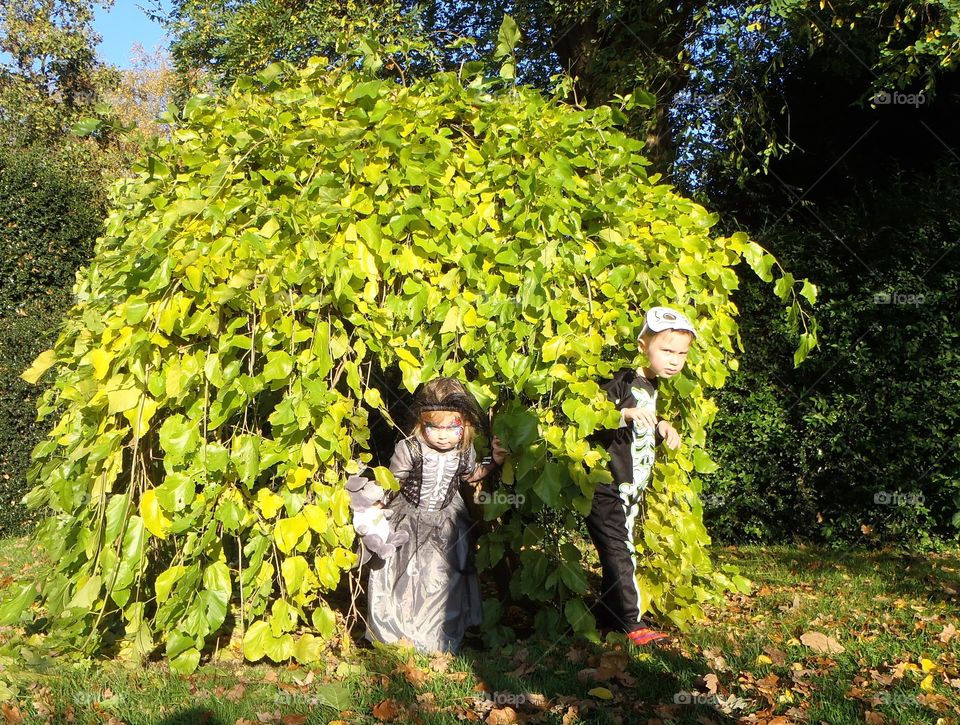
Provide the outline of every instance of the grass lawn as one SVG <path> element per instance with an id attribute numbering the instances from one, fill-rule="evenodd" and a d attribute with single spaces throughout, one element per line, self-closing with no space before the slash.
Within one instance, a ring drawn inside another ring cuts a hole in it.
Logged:
<path id="1" fill-rule="evenodd" d="M 20 628 L 0 628 L 0 715 L 5 723 L 108 723 L 253 725 L 257 723 L 449 723 L 472 721 L 491 723 L 769 723 L 960 723 L 960 552 L 912 556 L 894 552 L 849 552 L 793 547 L 717 549 L 718 560 L 736 564 L 755 584 L 750 596 L 735 595 L 709 612 L 709 620 L 663 646 L 640 653 L 613 637 L 601 646 L 564 636 L 552 640 L 528 639 L 493 650 L 466 648 L 462 656 L 427 658 L 391 648 L 369 648 L 353 638 L 333 644 L 325 662 L 314 667 L 245 665 L 235 646 L 224 645 L 190 677 L 173 676 L 162 662 L 78 661 L 56 656 L 45 649 L 42 636 Z M 0 595 L 15 581 L 42 575 L 42 564 L 26 539 L 0 541 Z"/>

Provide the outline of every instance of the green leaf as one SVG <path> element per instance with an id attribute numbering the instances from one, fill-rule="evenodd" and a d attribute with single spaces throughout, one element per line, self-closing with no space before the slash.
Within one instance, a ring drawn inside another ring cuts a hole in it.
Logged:
<path id="1" fill-rule="evenodd" d="M 195 648 L 190 648 L 169 660 L 169 666 L 172 671 L 180 675 L 188 675 L 193 673 L 198 667 L 200 658 L 200 652 Z"/>
<path id="2" fill-rule="evenodd" d="M 23 619 L 35 600 L 37 592 L 33 582 L 19 585 L 12 595 L 5 596 L 0 607 L 0 626 L 11 626 Z"/>
<path id="3" fill-rule="evenodd" d="M 157 597 L 158 603 L 163 603 L 168 599 L 171 590 L 174 585 L 183 575 L 187 568 L 182 565 L 173 565 L 159 575 L 158 575 L 154 583 L 154 587 Z"/>
<path id="4" fill-rule="evenodd" d="M 544 503 L 553 508 L 559 507 L 563 501 L 562 491 L 566 478 L 564 468 L 558 463 L 549 460 L 544 466 L 541 474 L 533 486 L 534 491 Z"/>
<path id="5" fill-rule="evenodd" d="M 84 582 L 76 591 L 66 608 L 69 609 L 77 608 L 85 610 L 91 610 L 103 591 L 103 581 L 101 576 L 97 575 L 87 578 Z"/>
<path id="6" fill-rule="evenodd" d="M 189 421 L 182 415 L 176 414 L 166 419 L 160 429 L 159 433 L 160 445 L 169 460 L 174 463 L 183 462 L 186 456 L 196 451 L 200 444 L 200 440 L 196 424 Z"/>
<path id="7" fill-rule="evenodd" d="M 265 380 L 269 381 L 280 380 L 286 380 L 292 371 L 293 367 L 293 358 L 285 351 L 270 351 L 267 355 L 267 362 L 264 368 L 263 375 Z"/>
<path id="8" fill-rule="evenodd" d="M 234 437 L 232 445 L 231 459 L 239 475 L 241 481 L 248 489 L 252 488 L 255 481 L 260 472 L 260 455 L 258 438 L 252 435 L 242 434 Z"/>
<path id="9" fill-rule="evenodd" d="M 274 637 L 269 626 L 266 621 L 259 620 L 252 623 L 247 629 L 244 634 L 243 641 L 243 653 L 245 658 L 250 661 L 256 661 L 261 659 L 265 656 L 268 646 L 272 645 Z"/>
<path id="10" fill-rule="evenodd" d="M 503 20 L 498 30 L 497 45 L 494 54 L 495 59 L 501 59 L 513 55 L 514 50 L 520 41 L 520 34 L 518 26 L 514 20 L 510 15 L 504 14 Z"/>
<path id="11" fill-rule="evenodd" d="M 314 627 L 322 638 L 327 639 L 333 636 L 336 630 L 336 616 L 332 609 L 325 605 L 320 605 L 312 612 L 312 622 Z"/>
<path id="12" fill-rule="evenodd" d="M 55 351 L 51 349 L 45 351 L 39 355 L 28 369 L 21 374 L 22 379 L 31 384 L 36 384 L 45 372 L 55 363 L 56 357 Z"/>
<path id="13" fill-rule="evenodd" d="M 77 136 L 86 136 L 92 134 L 100 128 L 103 122 L 98 118 L 85 118 L 75 122 L 71 128 L 71 133 Z"/>
<path id="14" fill-rule="evenodd" d="M 574 598 L 567 601 L 564 606 L 564 615 L 567 621 L 576 633 L 582 635 L 596 631 L 596 622 L 594 616 L 580 598 Z M 595 635 L 589 639 L 596 640 Z"/>
<path id="15" fill-rule="evenodd" d="M 307 574 L 309 571 L 309 565 L 304 557 L 300 556 L 294 556 L 292 557 L 286 557 L 281 563 L 281 568 L 282 576 L 288 592 L 291 595 L 295 595 L 302 590 L 307 579 Z"/>

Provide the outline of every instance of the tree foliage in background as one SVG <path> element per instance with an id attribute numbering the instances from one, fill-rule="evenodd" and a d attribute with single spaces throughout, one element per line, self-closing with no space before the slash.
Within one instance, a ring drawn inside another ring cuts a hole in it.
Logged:
<path id="1" fill-rule="evenodd" d="M 370 38 L 381 44 L 422 40 L 414 14 L 401 14 L 401 4 L 393 0 L 371 3 L 342 0 L 323 2 L 306 0 L 173 0 L 169 11 L 156 4 L 153 13 L 172 36 L 171 50 L 174 66 L 180 80 L 179 96 L 184 99 L 194 93 L 216 87 L 228 89 L 239 76 L 258 72 L 271 63 L 283 60 L 302 67 L 311 57 L 318 56 L 339 59 L 356 52 L 358 46 Z M 410 50 L 426 48 L 426 44 L 419 41 Z"/>
<path id="2" fill-rule="evenodd" d="M 95 48 L 99 39 L 93 31 L 93 17 L 96 7 L 110 7 L 112 0 L 6 0 L 0 6 L 0 144 L 10 147 L 20 147 L 60 140 L 75 121 L 90 112 L 99 99 L 100 88 L 114 80 L 111 69 L 103 67 L 96 59 Z"/>
<path id="3" fill-rule="evenodd" d="M 163 643 L 173 669 L 190 672 L 234 606 L 248 659 L 315 661 L 337 623 L 326 597 L 354 561 L 344 479 L 372 457 L 369 416 L 388 419 L 386 374 L 395 371 L 407 391 L 438 374 L 462 377 L 485 405 L 500 401 L 495 430 L 512 451 L 502 481 L 523 503 L 481 540 L 479 562 L 486 569 L 512 550 L 519 563 L 510 592 L 538 603 L 540 628 L 592 632 L 586 578 L 571 538 L 598 482 L 608 479 L 602 451 L 592 449 L 587 436 L 618 418 L 596 382 L 635 358 L 641 309 L 658 302 L 678 305 L 699 319 L 699 338 L 683 376 L 663 388 L 664 413 L 679 423 L 689 445 L 662 461 L 647 499 L 641 580 L 651 607 L 683 627 L 704 604 L 742 581 L 711 566 L 697 491 L 714 464 L 704 451 L 705 428 L 717 411 L 706 391 L 722 386 L 734 361 L 737 326 L 729 295 L 739 284 L 732 267 L 744 259 L 776 288 L 794 326 L 806 328 L 798 297 L 815 298 L 815 288 L 781 271 L 773 258 L 741 234 L 721 238 L 710 233 L 716 217 L 646 172 L 640 144 L 615 130 L 622 112 L 605 106 L 586 112 L 512 84 L 516 30 L 505 23 L 499 48 L 506 89 L 481 77 L 440 74 L 407 87 L 375 77 L 380 61 L 334 68 L 318 58 L 297 74 L 272 65 L 254 79 L 244 78 L 222 102 L 200 95 L 187 104 L 172 138 L 150 153 L 138 178 L 118 189 L 117 204 L 57 345 L 39 357 L 26 376 L 34 381 L 52 367 L 58 376 L 40 411 L 60 415 L 54 431 L 37 449 L 31 506 L 52 509 L 37 533 L 57 566 L 40 590 L 52 632 L 75 646 L 113 632 L 142 654 Z M 18 618 L 37 594 L 30 583 L 0 613 L 3 622 Z M 800 358 L 816 340 L 811 328 L 801 336 Z M 507 513 L 497 502 L 486 509 L 488 519 Z M 377 479 L 392 484 L 388 470 L 376 467 Z"/>
<path id="4" fill-rule="evenodd" d="M 179 74 L 227 85 L 240 73 L 253 72 L 280 58 L 300 63 L 319 49 L 336 58 L 357 41 L 356 28 L 384 28 L 384 36 L 418 41 L 417 50 L 407 60 L 406 75 L 433 73 L 437 64 L 453 70 L 465 62 L 487 63 L 489 73 L 498 71 L 489 61 L 505 13 L 515 18 L 521 31 L 516 72 L 522 82 L 547 90 L 562 71 L 572 76 L 571 99 L 590 107 L 638 92 L 625 130 L 646 142 L 646 153 L 659 171 L 668 172 L 682 187 L 715 193 L 768 169 L 771 161 L 795 147 L 790 132 L 791 109 L 784 101 L 784 84 L 793 74 L 828 64 L 834 70 L 868 71 L 868 77 L 847 102 L 865 102 L 877 92 L 924 88 L 932 97 L 938 77 L 956 67 L 960 45 L 960 19 L 955 0 L 904 3 L 856 1 L 822 3 L 817 0 L 785 0 L 773 3 L 668 3 L 660 1 L 591 0 L 573 3 L 554 0 L 503 0 L 462 2 L 397 0 L 354 7 L 351 2 L 180 0 L 167 20 Z"/>

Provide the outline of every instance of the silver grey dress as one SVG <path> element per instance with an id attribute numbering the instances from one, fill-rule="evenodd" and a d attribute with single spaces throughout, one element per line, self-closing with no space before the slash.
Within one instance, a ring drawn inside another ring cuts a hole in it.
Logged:
<path id="1" fill-rule="evenodd" d="M 421 652 L 459 651 L 466 628 L 481 623 L 479 586 L 473 566 L 473 523 L 459 490 L 458 472 L 471 472 L 476 464 L 476 453 L 470 448 L 462 462 L 459 450 L 437 452 L 417 438 L 409 442 L 419 448 L 419 458 L 415 448 L 412 456 L 407 440 L 397 445 L 389 467 L 401 484 L 405 484 L 390 505 L 394 512 L 390 522 L 395 531 L 409 531 L 409 540 L 379 567 L 371 569 L 367 589 L 368 603 L 367 638 L 388 643 L 406 640 Z"/>

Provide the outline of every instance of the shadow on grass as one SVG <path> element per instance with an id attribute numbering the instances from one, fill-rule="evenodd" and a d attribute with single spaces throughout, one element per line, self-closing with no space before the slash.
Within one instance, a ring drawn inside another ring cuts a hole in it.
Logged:
<path id="1" fill-rule="evenodd" d="M 188 707 L 176 713 L 171 714 L 158 721 L 156 725 L 233 725 L 217 717 L 207 709 L 200 707 Z"/>
<path id="2" fill-rule="evenodd" d="M 902 551 L 857 549 L 845 551 L 827 548 L 801 547 L 778 547 L 726 549 L 721 553 L 727 561 L 749 567 L 755 572 L 751 575 L 760 583 L 824 586 L 825 578 L 835 575 L 867 580 L 875 579 L 877 589 L 891 595 L 924 598 L 931 602 L 955 605 L 960 601 L 960 555 L 955 552 L 922 554 Z M 765 567 L 777 572 L 777 579 L 763 577 Z"/>
<path id="3" fill-rule="evenodd" d="M 566 636 L 551 641 L 533 637 L 517 642 L 511 647 L 488 651 L 467 649 L 463 654 L 483 686 L 481 696 L 499 706 L 508 705 L 519 711 L 534 709 L 540 695 L 559 708 L 558 721 L 570 705 L 576 708 L 579 722 L 590 723 L 644 722 L 648 719 L 666 719 L 674 722 L 731 723 L 737 722 L 716 708 L 716 699 L 706 693 L 701 679 L 710 671 L 706 663 L 684 656 L 672 645 L 638 649 L 628 645 L 623 637 L 613 635 L 600 644 Z"/>
<path id="4" fill-rule="evenodd" d="M 376 646 L 368 650 L 366 661 L 381 674 L 382 687 L 362 709 L 370 710 L 370 702 L 391 698 L 411 709 L 405 713 L 424 725 L 461 721 L 465 711 L 485 721 L 493 709 L 513 708 L 523 722 L 532 716 L 537 722 L 560 723 L 565 715 L 575 714 L 575 722 L 601 725 L 655 721 L 725 725 L 737 722 L 718 708 L 716 698 L 707 693 L 702 678 L 711 671 L 704 660 L 685 657 L 675 645 L 639 650 L 628 645 L 622 637 L 613 636 L 600 645 L 566 634 L 552 640 L 532 636 L 501 647 L 485 648 L 474 638 L 452 662 L 449 671 L 417 686 L 401 674 L 415 655 L 410 649 Z M 456 674 L 470 674 L 470 679 L 459 679 Z"/>

